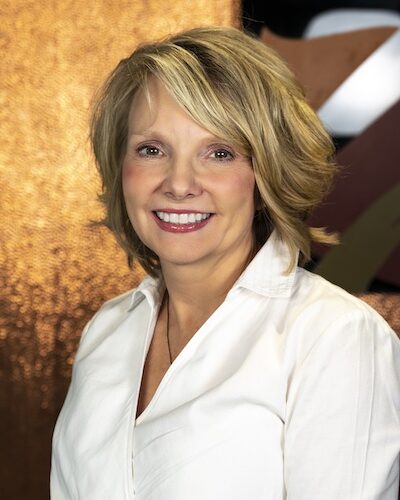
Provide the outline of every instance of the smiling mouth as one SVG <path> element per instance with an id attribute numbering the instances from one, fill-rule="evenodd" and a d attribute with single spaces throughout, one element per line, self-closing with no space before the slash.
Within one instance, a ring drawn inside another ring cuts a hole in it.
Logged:
<path id="1" fill-rule="evenodd" d="M 215 214 L 211 213 L 178 213 L 155 211 L 153 213 L 160 221 L 177 225 L 188 225 L 199 224 L 208 219 Z"/>

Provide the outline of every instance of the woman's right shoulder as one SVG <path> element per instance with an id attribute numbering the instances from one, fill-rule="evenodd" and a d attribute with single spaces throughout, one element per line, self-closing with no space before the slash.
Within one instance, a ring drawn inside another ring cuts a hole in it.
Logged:
<path id="1" fill-rule="evenodd" d="M 140 287 L 140 285 L 131 289 L 105 301 L 86 323 L 82 332 L 79 344 L 81 346 L 84 339 L 88 340 L 88 337 L 101 337 L 105 332 L 113 330 L 120 322 L 124 321 L 133 305 L 139 301 L 134 300 L 138 298 L 136 292 Z"/>
<path id="2" fill-rule="evenodd" d="M 137 293 L 155 286 L 155 280 L 146 274 L 143 279 L 139 282 L 137 286 L 131 289 L 105 301 L 94 315 L 92 319 L 98 316 L 113 313 L 117 314 L 126 312 L 139 302 L 144 297 L 144 293 Z"/>
<path id="3" fill-rule="evenodd" d="M 107 300 L 101 305 L 96 314 L 106 311 L 116 309 L 124 309 L 129 307 L 132 297 L 135 293 L 138 287 L 136 287 L 129 290 Z"/>

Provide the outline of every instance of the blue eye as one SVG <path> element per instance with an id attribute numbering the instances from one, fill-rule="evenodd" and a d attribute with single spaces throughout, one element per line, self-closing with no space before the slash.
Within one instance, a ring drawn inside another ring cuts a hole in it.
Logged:
<path id="1" fill-rule="evenodd" d="M 215 155 L 214 157 L 216 160 L 223 161 L 230 161 L 234 159 L 234 155 L 228 150 L 226 149 L 220 148 L 215 150 L 211 153 Z"/>
<path id="2" fill-rule="evenodd" d="M 142 156 L 155 157 L 159 155 L 160 151 L 160 149 L 155 146 L 151 145 L 143 145 L 138 148 L 137 151 L 141 157 Z"/>

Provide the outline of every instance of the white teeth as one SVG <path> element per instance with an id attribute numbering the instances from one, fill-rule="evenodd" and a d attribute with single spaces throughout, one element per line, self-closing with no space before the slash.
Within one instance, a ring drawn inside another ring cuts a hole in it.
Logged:
<path id="1" fill-rule="evenodd" d="M 186 224 L 190 223 L 199 222 L 206 219 L 210 217 L 211 213 L 193 213 L 187 214 L 168 213 L 157 211 L 156 213 L 159 218 L 165 222 L 169 222 L 177 224 Z"/>

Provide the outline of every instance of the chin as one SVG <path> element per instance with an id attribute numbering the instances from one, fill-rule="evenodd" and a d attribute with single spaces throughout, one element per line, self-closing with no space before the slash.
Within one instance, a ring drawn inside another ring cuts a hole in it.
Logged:
<path id="1" fill-rule="evenodd" d="M 186 252 L 186 254 L 184 255 L 171 255 L 171 254 L 164 256 L 165 255 L 159 256 L 161 264 L 162 263 L 169 263 L 177 265 L 188 265 L 197 262 L 202 259 L 200 258 L 202 257 L 196 258 L 197 257 L 190 255 L 189 257 Z"/>
<path id="2" fill-rule="evenodd" d="M 194 264 L 206 258 L 208 254 L 202 254 L 194 252 L 187 248 L 182 248 L 175 252 L 161 252 L 157 254 L 159 258 L 161 263 L 171 264 L 178 265 L 187 265 Z"/>

